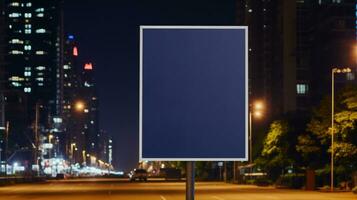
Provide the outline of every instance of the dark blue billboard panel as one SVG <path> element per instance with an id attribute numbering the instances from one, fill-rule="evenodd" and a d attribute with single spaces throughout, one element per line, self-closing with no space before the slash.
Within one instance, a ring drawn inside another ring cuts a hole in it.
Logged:
<path id="1" fill-rule="evenodd" d="M 248 100 L 247 93 L 247 28 L 234 26 L 140 26 L 140 114 L 139 124 L 140 144 L 140 160 L 175 160 L 179 161 L 202 160 L 247 160 L 247 104 Z"/>

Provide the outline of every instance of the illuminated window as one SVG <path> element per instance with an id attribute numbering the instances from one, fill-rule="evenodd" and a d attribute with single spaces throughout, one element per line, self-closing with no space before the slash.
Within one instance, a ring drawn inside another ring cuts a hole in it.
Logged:
<path id="1" fill-rule="evenodd" d="M 307 94 L 308 92 L 308 84 L 298 84 L 296 85 L 297 93 L 298 94 Z"/>
<path id="2" fill-rule="evenodd" d="M 36 32 L 37 33 L 46 33 L 46 30 L 42 28 L 41 29 L 37 29 Z"/>
<path id="3" fill-rule="evenodd" d="M 36 69 L 37 70 L 41 71 L 46 69 L 45 68 L 44 66 L 37 66 Z"/>
<path id="4" fill-rule="evenodd" d="M 40 17 L 44 17 L 44 13 L 39 13 L 35 16 Z"/>
<path id="5" fill-rule="evenodd" d="M 91 85 L 86 81 L 85 80 L 84 86 L 86 87 L 90 87 Z"/>
<path id="6" fill-rule="evenodd" d="M 62 123 L 62 118 L 56 117 L 54 117 L 53 120 L 55 123 Z"/>
<path id="7" fill-rule="evenodd" d="M 23 84 L 21 84 L 17 82 L 12 82 L 11 84 L 15 87 L 19 87 Z"/>
<path id="8" fill-rule="evenodd" d="M 85 63 L 84 68 L 86 70 L 92 70 L 93 68 L 92 63 Z"/>
<path id="9" fill-rule="evenodd" d="M 32 13 L 25 13 L 24 16 L 26 18 L 31 18 L 32 17 Z"/>
<path id="10" fill-rule="evenodd" d="M 9 16 L 11 18 L 17 18 L 21 16 L 21 13 L 10 13 Z"/>
<path id="11" fill-rule="evenodd" d="M 31 45 L 24 45 L 24 50 L 31 50 L 32 49 Z"/>
<path id="12" fill-rule="evenodd" d="M 73 56 L 78 56 L 78 51 L 77 47 L 73 47 Z"/>
<path id="13" fill-rule="evenodd" d="M 30 24 L 25 24 L 25 28 L 29 28 L 29 29 L 33 26 Z"/>
<path id="14" fill-rule="evenodd" d="M 17 76 L 13 76 L 8 79 L 11 81 L 24 81 L 24 78 Z"/>
<path id="15" fill-rule="evenodd" d="M 43 77 L 39 77 L 35 79 L 38 81 L 43 82 L 44 80 L 44 78 Z"/>
<path id="16" fill-rule="evenodd" d="M 37 12 L 44 12 L 44 8 L 38 8 L 34 11 Z"/>
<path id="17" fill-rule="evenodd" d="M 12 29 L 12 25 L 10 23 L 9 28 L 10 29 Z"/>
<path id="18" fill-rule="evenodd" d="M 46 53 L 43 51 L 36 51 L 36 53 L 35 51 L 36 55 L 44 55 Z"/>
<path id="19" fill-rule="evenodd" d="M 26 7 L 31 7 L 33 5 L 31 4 L 33 3 L 29 2 L 27 4 L 26 2 Z"/>
<path id="20" fill-rule="evenodd" d="M 31 32 L 31 29 L 25 29 L 25 34 L 31 34 L 32 30 Z"/>
<path id="21" fill-rule="evenodd" d="M 29 93 L 31 92 L 31 88 L 27 87 L 25 87 L 24 90 L 24 92 Z"/>
<path id="22" fill-rule="evenodd" d="M 9 4 L 11 5 L 9 6 L 16 7 L 20 6 L 19 2 L 13 2 Z"/>
<path id="23" fill-rule="evenodd" d="M 69 65 L 65 65 L 64 64 L 63 69 L 69 69 Z"/>
<path id="24" fill-rule="evenodd" d="M 29 71 L 25 71 L 24 74 L 24 76 L 29 77 L 27 76 L 31 76 L 31 72 Z"/>
<path id="25" fill-rule="evenodd" d="M 14 55 L 23 54 L 23 51 L 15 50 L 10 51 L 9 53 Z"/>
<path id="26" fill-rule="evenodd" d="M 13 39 L 9 41 L 9 43 L 14 44 L 23 44 L 23 41 L 18 39 Z"/>

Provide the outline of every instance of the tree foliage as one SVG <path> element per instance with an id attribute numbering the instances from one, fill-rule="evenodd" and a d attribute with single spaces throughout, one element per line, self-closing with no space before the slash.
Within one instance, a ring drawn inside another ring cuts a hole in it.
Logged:
<path id="1" fill-rule="evenodd" d="M 336 96 L 335 103 L 334 126 L 334 151 L 335 163 L 340 173 L 345 174 L 357 169 L 357 87 L 348 87 Z M 326 97 L 314 111 L 311 121 L 307 125 L 306 132 L 298 137 L 298 143 L 296 146 L 297 151 L 303 156 L 307 166 L 318 168 L 326 168 L 325 166 L 329 165 L 329 162 L 331 150 L 331 138 L 332 134 L 331 123 L 331 102 L 330 97 Z"/>
<path id="2" fill-rule="evenodd" d="M 256 161 L 257 164 L 266 171 L 267 171 L 270 177 L 275 181 L 288 167 L 290 168 L 298 163 L 299 157 L 296 151 L 295 146 L 297 143 L 297 138 L 298 128 L 293 125 L 295 123 L 300 125 L 300 120 L 297 118 L 285 117 L 285 120 L 277 120 L 272 122 L 268 132 L 263 143 L 263 149 L 260 157 Z"/>

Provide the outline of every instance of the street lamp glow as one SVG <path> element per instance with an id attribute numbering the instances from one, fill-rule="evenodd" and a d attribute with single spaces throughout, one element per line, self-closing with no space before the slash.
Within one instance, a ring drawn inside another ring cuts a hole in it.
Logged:
<path id="1" fill-rule="evenodd" d="M 75 103 L 75 109 L 78 111 L 83 111 L 85 107 L 85 104 L 81 101 L 79 101 Z"/>
<path id="2" fill-rule="evenodd" d="M 254 103 L 254 109 L 257 110 L 263 110 L 264 108 L 264 104 L 260 101 L 258 101 Z"/>
<path id="3" fill-rule="evenodd" d="M 253 113 L 254 117 L 259 118 L 261 118 L 263 114 L 262 113 L 261 111 L 256 111 Z"/>
<path id="4" fill-rule="evenodd" d="M 248 158 L 250 163 L 252 163 L 253 160 L 252 155 L 252 147 L 253 139 L 252 135 L 253 133 L 252 129 L 253 119 L 251 118 L 262 118 L 263 116 L 263 112 L 265 108 L 264 103 L 261 101 L 255 101 L 254 103 L 250 105 L 249 116 L 247 117 L 249 117 L 248 121 L 249 125 L 249 158 Z"/>

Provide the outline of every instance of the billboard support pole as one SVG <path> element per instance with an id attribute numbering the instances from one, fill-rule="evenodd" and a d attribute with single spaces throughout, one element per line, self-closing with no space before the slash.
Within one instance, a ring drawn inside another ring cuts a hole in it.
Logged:
<path id="1" fill-rule="evenodd" d="M 195 182 L 195 162 L 193 161 L 187 161 L 186 164 L 186 200 L 194 200 L 194 190 Z"/>

